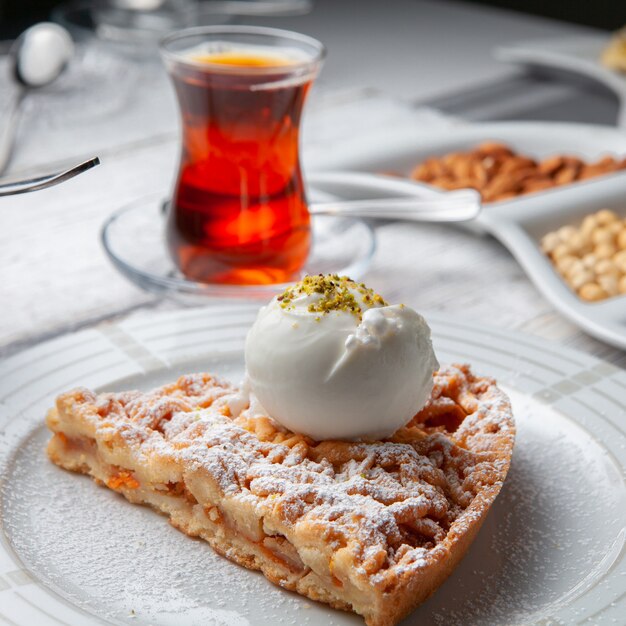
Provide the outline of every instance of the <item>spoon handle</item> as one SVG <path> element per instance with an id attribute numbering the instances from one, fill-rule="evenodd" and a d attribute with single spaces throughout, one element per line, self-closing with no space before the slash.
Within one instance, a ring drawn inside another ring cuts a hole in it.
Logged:
<path id="1" fill-rule="evenodd" d="M 8 166 L 12 156 L 16 133 L 21 112 L 21 106 L 25 96 L 26 89 L 20 88 L 10 105 L 9 111 L 4 118 L 4 125 L 0 132 L 0 175 L 2 175 Z"/>
<path id="2" fill-rule="evenodd" d="M 468 190 L 448 193 L 441 196 L 421 199 L 417 198 L 384 198 L 314 203 L 309 207 L 310 213 L 314 215 L 330 215 L 350 217 L 358 217 L 374 219 L 401 220 L 423 222 L 455 222 L 468 221 L 477 217 L 481 209 L 480 198 L 473 192 Z"/>
<path id="3" fill-rule="evenodd" d="M 47 188 L 59 184 L 92 168 L 98 165 L 100 161 L 98 157 L 94 157 L 68 169 L 59 172 L 25 180 L 8 182 L 0 185 L 0 196 L 8 196 L 31 192 Z"/>

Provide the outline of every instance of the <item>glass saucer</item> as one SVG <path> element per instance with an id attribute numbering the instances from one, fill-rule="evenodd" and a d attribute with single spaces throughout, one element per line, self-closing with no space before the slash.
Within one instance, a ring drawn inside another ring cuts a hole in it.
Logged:
<path id="1" fill-rule="evenodd" d="M 164 237 L 165 221 L 163 194 L 153 194 L 117 210 L 105 223 L 101 232 L 101 237 L 106 253 L 119 271 L 139 287 L 148 291 L 175 297 L 197 297 L 224 299 L 267 299 L 284 290 L 289 284 L 251 285 L 225 285 L 201 283 L 186 279 L 174 265 L 169 255 Z M 359 279 L 369 266 L 376 247 L 375 232 L 369 224 L 359 219 L 328 216 L 316 216 L 312 218 L 313 242 L 311 253 L 302 274 L 335 273 Z"/>

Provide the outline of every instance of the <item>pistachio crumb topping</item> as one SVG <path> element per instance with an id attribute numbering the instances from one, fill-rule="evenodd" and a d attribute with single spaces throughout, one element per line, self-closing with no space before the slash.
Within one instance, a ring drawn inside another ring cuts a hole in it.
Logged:
<path id="1" fill-rule="evenodd" d="M 283 309 L 288 310 L 295 308 L 293 302 L 298 296 L 319 294 L 319 299 L 308 305 L 308 312 L 324 315 L 334 311 L 341 311 L 351 313 L 361 320 L 363 313 L 363 304 L 366 309 L 375 306 L 387 306 L 387 302 L 379 295 L 362 283 L 358 283 L 345 276 L 319 274 L 314 276 L 307 276 L 301 281 L 286 289 L 277 299 Z M 315 321 L 319 321 L 321 317 L 317 316 Z"/>

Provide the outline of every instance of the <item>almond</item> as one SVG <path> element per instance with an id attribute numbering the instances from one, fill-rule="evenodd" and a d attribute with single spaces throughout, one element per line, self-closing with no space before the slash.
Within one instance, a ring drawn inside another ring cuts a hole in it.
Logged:
<path id="1" fill-rule="evenodd" d="M 487 183 L 489 179 L 487 169 L 482 160 L 478 161 L 475 161 L 471 164 L 470 175 L 478 189 L 484 187 Z"/>
<path id="2" fill-rule="evenodd" d="M 547 158 L 540 162 L 537 169 L 539 173 L 546 175 L 553 175 L 561 168 L 565 165 L 565 158 L 559 155 L 555 155 Z"/>
<path id="3" fill-rule="evenodd" d="M 447 164 L 452 174 L 458 178 L 468 179 L 472 177 L 472 171 L 473 161 L 469 158 L 465 156 L 460 157 L 455 159 L 451 162 L 448 162 Z"/>
<path id="4" fill-rule="evenodd" d="M 490 194 L 492 196 L 496 196 L 508 192 L 517 191 L 520 187 L 520 181 L 515 178 L 515 177 L 504 174 L 500 174 L 490 182 L 485 189 L 485 192 Z"/>
<path id="5" fill-rule="evenodd" d="M 518 156 L 513 156 L 502 162 L 499 171 L 500 174 L 507 174 L 523 170 L 534 172 L 537 164 L 534 160 L 526 157 Z"/>
<path id="6" fill-rule="evenodd" d="M 498 155 L 503 156 L 501 155 L 510 156 L 514 154 L 510 147 L 503 143 L 499 142 L 491 141 L 481 143 L 475 150 L 482 155 L 487 155 L 494 156 Z"/>
<path id="7" fill-rule="evenodd" d="M 526 180 L 523 184 L 523 191 L 526 193 L 532 193 L 548 189 L 553 187 L 554 185 L 553 181 L 548 178 L 544 177 L 534 177 Z"/>
<path id="8" fill-rule="evenodd" d="M 576 180 L 577 177 L 580 170 L 579 166 L 566 165 L 557 172 L 554 176 L 553 180 L 556 185 L 561 185 L 570 183 Z"/>
<path id="9" fill-rule="evenodd" d="M 435 178 L 445 175 L 448 172 L 439 159 L 433 158 L 429 158 L 417 166 L 413 171 L 411 177 L 415 179 L 427 182 L 431 181 Z"/>

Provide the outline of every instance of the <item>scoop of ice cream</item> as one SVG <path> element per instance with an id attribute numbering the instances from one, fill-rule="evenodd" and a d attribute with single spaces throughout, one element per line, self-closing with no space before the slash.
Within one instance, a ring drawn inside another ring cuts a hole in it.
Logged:
<path id="1" fill-rule="evenodd" d="M 269 415 L 290 430 L 305 434 L 317 440 L 332 439 L 356 440 L 386 438 L 407 423 L 425 404 L 432 390 L 432 375 L 439 367 L 432 348 L 429 328 L 424 318 L 412 309 L 402 305 L 389 305 L 371 290 L 346 278 L 334 276 L 307 277 L 262 308 L 247 337 L 245 354 L 248 383 L 252 392 Z"/>

